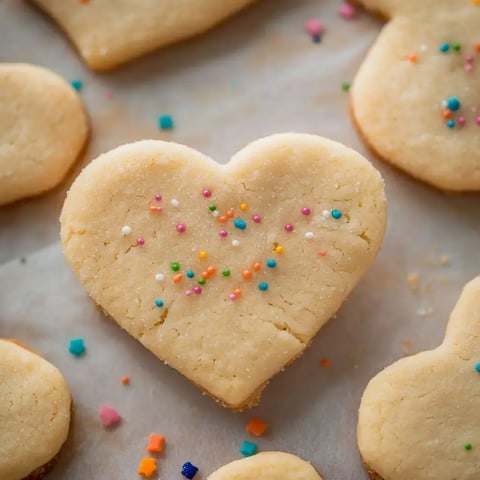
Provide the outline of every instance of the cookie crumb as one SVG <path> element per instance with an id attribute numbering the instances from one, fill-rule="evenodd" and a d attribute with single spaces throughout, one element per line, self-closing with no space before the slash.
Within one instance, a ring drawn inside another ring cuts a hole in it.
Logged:
<path id="1" fill-rule="evenodd" d="M 405 339 L 403 339 L 402 344 L 403 355 L 406 356 L 410 356 L 416 353 L 414 350 L 412 340 L 411 340 L 407 338 Z"/>
<path id="2" fill-rule="evenodd" d="M 139 467 L 137 473 L 147 478 L 150 478 L 157 470 L 157 468 L 156 459 L 151 457 L 146 457 L 142 459 Z"/>
<path id="3" fill-rule="evenodd" d="M 195 476 L 198 471 L 198 468 L 188 461 L 184 463 L 182 467 L 181 474 L 190 480 Z"/>
<path id="4" fill-rule="evenodd" d="M 164 436 L 153 433 L 151 433 L 149 438 L 149 442 L 147 446 L 147 451 L 151 453 L 162 453 L 164 448 L 165 438 Z"/>
<path id="5" fill-rule="evenodd" d="M 248 432 L 258 437 L 262 436 L 268 428 L 268 424 L 264 421 L 258 418 L 251 418 L 248 423 L 246 427 L 247 432 Z"/>
<path id="6" fill-rule="evenodd" d="M 419 278 L 419 274 L 415 272 L 412 272 L 407 275 L 407 281 L 411 290 L 413 291 L 418 290 L 419 286 L 420 279 Z"/>
<path id="7" fill-rule="evenodd" d="M 416 314 L 422 317 L 425 317 L 433 313 L 433 309 L 432 307 L 429 307 L 425 308 L 421 308 L 417 310 Z"/>
<path id="8" fill-rule="evenodd" d="M 442 255 L 440 258 L 440 262 L 442 266 L 446 266 L 450 265 L 450 259 L 448 255 Z"/>
<path id="9" fill-rule="evenodd" d="M 252 456 L 257 452 L 258 448 L 257 444 L 244 440 L 240 448 L 240 453 L 246 457 Z"/>
<path id="10" fill-rule="evenodd" d="M 122 420 L 121 416 L 118 413 L 115 408 L 106 405 L 102 405 L 99 413 L 101 421 L 104 427 L 108 428 L 117 424 Z"/>

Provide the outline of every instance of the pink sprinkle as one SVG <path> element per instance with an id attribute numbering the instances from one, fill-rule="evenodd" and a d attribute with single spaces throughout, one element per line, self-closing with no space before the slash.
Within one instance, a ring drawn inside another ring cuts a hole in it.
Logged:
<path id="1" fill-rule="evenodd" d="M 103 426 L 107 428 L 114 425 L 118 423 L 122 420 L 121 416 L 118 413 L 114 408 L 106 405 L 102 405 L 100 409 L 100 418 Z"/>
<path id="2" fill-rule="evenodd" d="M 211 197 L 212 193 L 210 190 L 206 189 L 204 191 L 203 189 L 202 195 L 206 198 L 207 198 Z"/>
<path id="3" fill-rule="evenodd" d="M 185 232 L 186 228 L 185 224 L 178 224 L 176 227 L 177 232 L 181 233 Z"/>
<path id="4" fill-rule="evenodd" d="M 260 223 L 262 219 L 261 216 L 257 215 L 254 215 L 252 218 L 255 223 Z"/>
<path id="5" fill-rule="evenodd" d="M 476 118 L 476 122 L 479 126 L 480 124 L 480 116 L 477 116 Z"/>
<path id="6" fill-rule="evenodd" d="M 475 59 L 471 56 L 467 56 L 466 59 L 467 63 L 472 63 L 474 60 Z"/>
<path id="7" fill-rule="evenodd" d="M 156 194 L 155 196 L 155 200 L 157 201 L 161 201 L 162 200 L 162 196 L 160 194 Z"/>
<path id="8" fill-rule="evenodd" d="M 465 64 L 465 71 L 470 72 L 473 70 L 473 66 L 471 64 L 467 64 L 466 66 Z"/>
<path id="9" fill-rule="evenodd" d="M 303 215 L 310 215 L 311 213 L 311 212 L 310 208 L 306 207 L 304 207 L 303 209 L 302 207 L 302 211 L 301 209 Z"/>
<path id="10" fill-rule="evenodd" d="M 199 286 L 195 286 L 193 289 L 194 293 L 197 294 L 201 294 L 202 292 L 202 288 Z"/>
<path id="11" fill-rule="evenodd" d="M 324 30 L 324 26 L 322 22 L 320 20 L 316 19 L 311 19 L 305 22 L 305 32 L 312 36 L 320 35 Z"/>
<path id="12" fill-rule="evenodd" d="M 232 301 L 236 300 L 237 296 L 233 293 L 232 293 L 229 295 L 229 299 Z"/>
<path id="13" fill-rule="evenodd" d="M 294 226 L 291 224 L 287 224 L 284 226 L 284 230 L 288 232 L 292 232 L 294 230 Z"/>
<path id="14" fill-rule="evenodd" d="M 185 293 L 186 296 L 191 296 L 193 292 L 191 291 L 193 290 L 186 290 Z"/>
<path id="15" fill-rule="evenodd" d="M 464 125 L 466 121 L 464 117 L 460 117 L 458 120 L 458 123 L 463 126 Z"/>
<path id="16" fill-rule="evenodd" d="M 154 211 L 161 212 L 163 211 L 163 207 L 159 206 L 152 206 L 151 205 L 150 210 Z"/>
<path id="17" fill-rule="evenodd" d="M 344 19 L 349 20 L 353 18 L 356 15 L 357 11 L 355 6 L 347 2 L 344 2 L 341 6 L 339 10 L 339 13 Z"/>
<path id="18" fill-rule="evenodd" d="M 322 257 L 327 255 L 327 252 L 324 250 L 320 250 L 319 253 L 320 257 L 321 255 Z"/>
<path id="19" fill-rule="evenodd" d="M 143 246 L 145 243 L 145 241 L 143 237 L 139 237 L 138 239 L 137 237 L 137 245 L 139 246 Z"/>
<path id="20" fill-rule="evenodd" d="M 111 99 L 113 96 L 113 94 L 111 90 L 106 90 L 105 92 L 105 96 L 107 99 Z"/>
<path id="21" fill-rule="evenodd" d="M 225 237 L 228 235 L 228 232 L 224 230 L 222 230 L 219 232 L 219 236 L 224 238 Z"/>

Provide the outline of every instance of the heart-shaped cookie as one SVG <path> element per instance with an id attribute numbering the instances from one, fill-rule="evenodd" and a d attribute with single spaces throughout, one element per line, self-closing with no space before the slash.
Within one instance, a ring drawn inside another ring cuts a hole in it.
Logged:
<path id="1" fill-rule="evenodd" d="M 356 77 L 351 90 L 352 112 L 360 131 L 369 145 L 383 158 L 414 177 L 446 191 L 480 191 L 480 67 L 480 3 L 476 0 L 358 0 L 365 6 L 386 16 L 389 20 L 369 52 Z"/>
<path id="2" fill-rule="evenodd" d="M 68 83 L 56 74 L 41 67 L 25 64 L 0 63 L 0 205 L 44 192 L 56 186 L 64 177 L 77 158 L 87 138 L 88 132 L 87 119 L 78 95 Z"/>
<path id="3" fill-rule="evenodd" d="M 207 30 L 227 17 L 233 14 L 255 0 L 117 0 L 113 6 L 111 0 L 71 1 L 45 0 L 31 0 L 37 5 L 47 12 L 62 28 L 68 35 L 89 67 L 95 70 L 108 70 L 160 47 L 194 36 Z"/>
<path id="4" fill-rule="evenodd" d="M 228 165 L 219 165 L 198 152 L 181 145 L 159 141 L 145 141 L 123 146 L 101 156 L 84 169 L 71 187 L 61 215 L 61 235 L 65 256 L 94 300 L 126 330 L 156 355 L 224 404 L 237 409 L 253 405 L 268 380 L 302 353 L 318 330 L 338 309 L 375 257 L 383 238 L 385 225 L 384 185 L 380 175 L 366 159 L 343 145 L 313 135 L 279 134 L 254 142 L 235 155 Z"/>
<path id="5" fill-rule="evenodd" d="M 70 424 L 71 399 L 68 387 L 60 372 L 52 365 L 38 355 L 11 341 L 0 339 L 0 480 L 20 480 L 24 479 L 37 480 L 43 477 L 53 465 L 53 461 L 67 438 Z"/>
<path id="6" fill-rule="evenodd" d="M 234 461 L 222 467 L 209 476 L 207 480 L 253 480 L 322 480 L 311 464 L 292 454 L 281 452 L 263 452 L 256 455 L 246 458 Z"/>
<path id="7" fill-rule="evenodd" d="M 388 367 L 371 380 L 363 395 L 359 413 L 358 436 L 358 447 L 373 479 L 394 480 L 477 480 L 480 475 L 480 422 L 477 418 L 480 404 L 480 276 L 466 286 L 451 316 L 443 344 L 434 350 L 424 352 L 401 360 Z"/>

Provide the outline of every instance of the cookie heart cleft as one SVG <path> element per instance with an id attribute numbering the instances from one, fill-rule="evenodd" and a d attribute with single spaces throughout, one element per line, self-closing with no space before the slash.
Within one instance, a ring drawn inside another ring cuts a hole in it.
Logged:
<path id="1" fill-rule="evenodd" d="M 150 140 L 122 146 L 101 156 L 84 169 L 70 189 L 61 214 L 61 237 L 66 258 L 93 299 L 123 328 L 157 356 L 176 369 L 209 394 L 233 409 L 243 409 L 255 404 L 268 380 L 302 353 L 319 329 L 338 309 L 374 259 L 382 242 L 385 226 L 385 201 L 383 180 L 371 164 L 356 152 L 335 142 L 312 135 L 278 134 L 254 142 L 235 155 L 227 165 L 220 165 L 195 150 L 177 144 Z"/>

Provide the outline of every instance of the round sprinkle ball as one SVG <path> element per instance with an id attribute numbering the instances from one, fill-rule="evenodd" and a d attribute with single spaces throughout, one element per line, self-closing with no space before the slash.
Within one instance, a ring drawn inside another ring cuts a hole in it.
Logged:
<path id="1" fill-rule="evenodd" d="M 206 281 L 204 278 L 200 278 L 197 283 L 200 285 L 205 285 Z"/>
<path id="2" fill-rule="evenodd" d="M 275 252 L 278 254 L 283 254 L 284 252 L 284 248 L 280 245 L 279 245 L 275 247 Z"/>
<path id="3" fill-rule="evenodd" d="M 247 228 L 247 224 L 244 220 L 240 219 L 236 219 L 234 222 L 234 225 L 237 229 L 244 230 Z"/>
<path id="4" fill-rule="evenodd" d="M 172 199 L 171 202 L 170 202 L 173 207 L 177 207 L 181 204 L 180 203 L 177 199 Z"/>
<path id="5" fill-rule="evenodd" d="M 185 232 L 186 228 L 186 225 L 182 223 L 176 226 L 176 231 L 180 233 L 181 233 Z"/>
<path id="6" fill-rule="evenodd" d="M 162 196 L 160 194 L 156 194 L 155 196 L 155 200 L 157 201 L 161 201 L 162 200 Z"/>
<path id="7" fill-rule="evenodd" d="M 204 251 L 200 251 L 198 255 L 200 259 L 206 259 L 208 257 L 208 253 Z"/>
<path id="8" fill-rule="evenodd" d="M 304 207 L 303 209 L 302 207 L 302 211 L 301 209 L 302 214 L 307 216 L 311 214 L 311 212 L 310 208 L 306 207 Z"/>
<path id="9" fill-rule="evenodd" d="M 237 240 L 233 240 L 232 242 L 232 246 L 236 247 L 240 245 L 240 242 Z"/>
<path id="10" fill-rule="evenodd" d="M 314 233 L 309 231 L 310 232 L 306 232 L 305 234 L 305 238 L 307 239 L 311 239 L 314 238 Z"/>
<path id="11" fill-rule="evenodd" d="M 453 129 L 455 127 L 456 123 L 454 120 L 450 119 L 451 120 L 448 120 L 446 124 L 448 128 Z"/>
<path id="12" fill-rule="evenodd" d="M 121 232 L 123 236 L 129 235 L 132 231 L 131 227 L 127 225 L 126 225 L 122 227 Z"/>
<path id="13" fill-rule="evenodd" d="M 212 193 L 211 190 L 207 189 L 205 189 L 204 191 L 203 189 L 202 195 L 206 198 L 207 198 L 211 197 Z"/>
<path id="14" fill-rule="evenodd" d="M 480 362 L 479 362 L 475 364 L 475 368 L 476 372 L 480 373 Z"/>
<path id="15" fill-rule="evenodd" d="M 461 105 L 461 104 L 458 98 L 453 96 L 449 98 L 447 102 L 447 108 L 451 111 L 456 111 L 460 109 Z"/>
<path id="16" fill-rule="evenodd" d="M 246 203 L 242 203 L 240 206 L 240 210 L 242 211 L 246 211 L 248 209 L 248 205 Z"/>
<path id="17" fill-rule="evenodd" d="M 186 276 L 189 278 L 194 278 L 195 275 L 193 271 L 192 270 L 188 270 L 186 273 Z"/>
<path id="18" fill-rule="evenodd" d="M 284 230 L 287 232 L 292 232 L 294 230 L 294 226 L 291 224 L 287 224 L 284 226 Z"/>
<path id="19" fill-rule="evenodd" d="M 322 215 L 324 216 L 322 217 L 328 218 L 330 216 L 331 212 L 328 210 L 323 210 Z"/>
<path id="20" fill-rule="evenodd" d="M 336 209 L 335 209 L 331 211 L 331 216 L 336 219 L 340 219 L 342 216 L 342 212 L 340 210 Z"/>
<path id="21" fill-rule="evenodd" d="M 445 53 L 450 49 L 450 45 L 447 43 L 442 43 L 439 48 L 440 52 Z"/>
<path id="22" fill-rule="evenodd" d="M 223 238 L 227 236 L 228 234 L 229 233 L 225 230 L 221 230 L 220 232 L 219 230 L 219 236 Z"/>
<path id="23" fill-rule="evenodd" d="M 324 30 L 324 26 L 322 22 L 320 20 L 311 18 L 313 19 L 311 19 L 307 20 L 305 24 L 305 29 L 306 33 L 312 36 L 321 35 Z"/>
<path id="24" fill-rule="evenodd" d="M 155 305 L 160 308 L 164 306 L 164 304 L 163 300 L 159 299 L 158 298 L 155 302 Z"/>
<path id="25" fill-rule="evenodd" d="M 155 275 L 155 280 L 158 281 L 163 281 L 165 277 L 164 274 L 160 273 L 159 273 Z"/>
<path id="26" fill-rule="evenodd" d="M 260 223 L 262 219 L 261 220 L 261 216 L 257 215 L 254 215 L 252 218 L 255 223 Z"/>
<path id="27" fill-rule="evenodd" d="M 222 272 L 223 276 L 226 277 L 230 276 L 231 272 L 229 269 L 224 269 Z"/>
<path id="28" fill-rule="evenodd" d="M 171 265 L 171 269 L 176 272 L 180 270 L 180 264 L 177 262 L 172 262 Z"/>
<path id="29" fill-rule="evenodd" d="M 186 290 L 185 293 L 186 296 L 191 296 L 193 292 L 191 291 L 193 290 Z"/>
<path id="30" fill-rule="evenodd" d="M 264 282 L 260 282 L 258 285 L 258 289 L 261 291 L 267 291 L 269 286 L 268 283 Z"/>
<path id="31" fill-rule="evenodd" d="M 139 237 L 138 239 L 137 237 L 137 245 L 139 246 L 143 246 L 145 243 L 145 241 L 143 237 Z"/>
<path id="32" fill-rule="evenodd" d="M 235 301 L 237 297 L 234 293 L 230 293 L 232 294 L 229 294 L 229 298 L 231 301 Z"/>
<path id="33" fill-rule="evenodd" d="M 267 267 L 271 268 L 275 268 L 277 265 L 277 264 L 276 260 L 272 259 L 268 259 L 266 262 Z"/>
<path id="34" fill-rule="evenodd" d="M 202 288 L 199 286 L 195 286 L 193 289 L 194 293 L 197 294 L 201 294 L 202 292 Z"/>
<path id="35" fill-rule="evenodd" d="M 216 211 L 216 207 L 217 209 L 216 205 L 213 204 L 209 206 L 209 210 L 212 212 Z"/>

